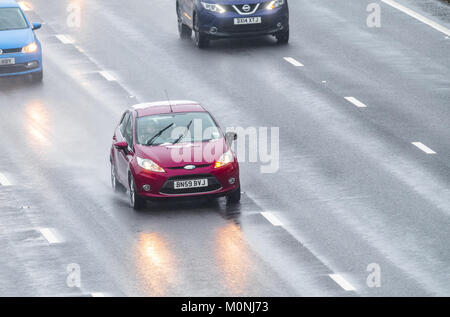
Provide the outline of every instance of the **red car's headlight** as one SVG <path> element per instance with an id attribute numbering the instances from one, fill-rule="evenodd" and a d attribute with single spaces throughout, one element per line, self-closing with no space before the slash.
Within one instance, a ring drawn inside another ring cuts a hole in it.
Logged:
<path id="1" fill-rule="evenodd" d="M 225 166 L 234 162 L 234 156 L 231 150 L 230 150 L 220 156 L 220 159 L 215 162 L 214 167 L 215 168 L 219 168 Z"/>
<path id="2" fill-rule="evenodd" d="M 157 164 L 151 160 L 149 159 L 143 159 L 139 157 L 137 157 L 137 162 L 139 166 L 148 171 L 156 172 L 161 173 L 165 173 L 165 170 L 162 168 Z"/>

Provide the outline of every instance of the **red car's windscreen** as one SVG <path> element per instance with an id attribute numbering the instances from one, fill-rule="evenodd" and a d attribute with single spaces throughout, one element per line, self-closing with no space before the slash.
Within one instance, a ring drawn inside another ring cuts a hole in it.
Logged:
<path id="1" fill-rule="evenodd" d="M 200 142 L 220 138 L 221 134 L 219 129 L 210 115 L 206 112 L 191 112 L 189 113 L 177 113 L 165 114 L 142 117 L 137 119 L 136 136 L 137 143 L 143 145 L 152 145 L 173 144 L 187 142 Z"/>

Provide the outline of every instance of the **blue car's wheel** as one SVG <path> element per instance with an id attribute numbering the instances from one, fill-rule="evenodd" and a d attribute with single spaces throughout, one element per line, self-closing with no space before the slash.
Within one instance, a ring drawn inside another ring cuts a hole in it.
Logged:
<path id="1" fill-rule="evenodd" d="M 43 71 L 38 71 L 40 72 L 36 72 L 31 74 L 32 78 L 32 81 L 35 83 L 39 83 L 43 81 Z"/>

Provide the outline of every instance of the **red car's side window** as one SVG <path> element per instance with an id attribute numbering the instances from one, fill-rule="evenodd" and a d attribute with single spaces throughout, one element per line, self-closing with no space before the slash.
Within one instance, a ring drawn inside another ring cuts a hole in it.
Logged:
<path id="1" fill-rule="evenodd" d="M 129 120 L 130 116 L 130 112 L 126 112 L 123 116 L 120 125 L 120 131 L 123 137 L 124 135 L 125 137 L 125 129 Z"/>

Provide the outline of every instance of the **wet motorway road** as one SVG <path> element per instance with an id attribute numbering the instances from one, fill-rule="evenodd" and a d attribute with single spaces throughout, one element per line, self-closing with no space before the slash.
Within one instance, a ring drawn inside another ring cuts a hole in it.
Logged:
<path id="1" fill-rule="evenodd" d="M 178 39 L 174 1 L 150 1 L 86 0 L 32 0 L 27 3 L 31 20 L 46 23 L 38 34 L 44 46 L 45 79 L 43 85 L 33 85 L 25 78 L 0 79 L 0 131 L 2 148 L 0 155 L 0 296 L 41 296 L 393 296 L 450 295 L 450 46 L 449 36 L 381 0 L 382 28 L 368 28 L 366 24 L 368 0 L 290 0 L 292 38 L 289 46 L 277 46 L 272 38 L 214 42 L 208 50 L 197 50 L 191 42 Z M 243 199 L 239 206 L 227 206 L 224 199 L 150 203 L 145 211 L 135 212 L 128 205 L 127 196 L 112 194 L 109 178 L 109 150 L 112 134 L 122 112 L 133 103 L 166 99 L 164 90 L 168 90 L 172 99 L 191 99 L 203 103 L 224 127 L 280 127 L 280 171 L 262 175 L 259 163 L 241 163 Z M 427 6 L 404 0 L 403 4 L 449 30 L 450 19 L 442 2 L 429 1 Z M 81 27 L 69 27 L 67 7 L 72 2 L 81 6 Z M 71 288 L 68 269 L 75 266 L 81 271 L 81 288 Z M 381 269 L 380 288 L 367 283 L 372 263 Z"/>

